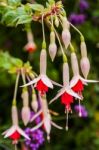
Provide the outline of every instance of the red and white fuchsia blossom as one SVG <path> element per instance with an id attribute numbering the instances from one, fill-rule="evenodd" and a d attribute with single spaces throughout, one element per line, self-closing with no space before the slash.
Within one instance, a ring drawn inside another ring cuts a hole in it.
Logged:
<path id="1" fill-rule="evenodd" d="M 19 127 L 18 122 L 18 118 L 17 107 L 16 106 L 12 106 L 12 124 L 11 128 L 6 130 L 3 134 L 4 136 L 5 134 L 4 138 L 7 138 L 8 137 L 13 140 L 13 144 L 17 144 L 17 143 L 21 136 L 22 136 L 27 139 L 29 139 L 29 138 L 21 128 Z"/>
<path id="2" fill-rule="evenodd" d="M 47 139 L 50 140 L 50 138 L 51 126 L 53 126 L 59 129 L 61 129 L 63 128 L 55 124 L 52 120 L 48 107 L 46 97 L 46 95 L 40 96 L 39 94 L 40 98 L 41 108 L 36 115 L 35 114 L 31 120 L 31 121 L 35 120 L 40 114 L 42 120 L 41 121 L 38 125 L 32 128 L 32 132 L 33 131 L 37 129 L 42 126 L 43 126 L 43 127 L 47 134 Z"/>

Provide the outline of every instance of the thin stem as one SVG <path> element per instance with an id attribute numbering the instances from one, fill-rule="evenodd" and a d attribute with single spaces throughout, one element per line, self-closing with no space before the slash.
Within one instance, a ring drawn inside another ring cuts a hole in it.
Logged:
<path id="1" fill-rule="evenodd" d="M 14 93 L 13 100 L 14 105 L 16 103 L 16 99 L 18 87 L 19 79 L 20 75 L 19 71 L 17 74 L 15 86 L 15 87 Z"/>
<path id="2" fill-rule="evenodd" d="M 44 13 L 42 16 L 42 27 L 43 37 L 43 41 L 45 41 L 45 37 L 44 24 Z"/>
<path id="3" fill-rule="evenodd" d="M 30 82 L 31 81 L 29 77 L 30 76 L 26 76 L 27 80 Z M 31 87 L 33 91 L 34 89 L 33 85 L 32 84 Z"/>
<path id="4" fill-rule="evenodd" d="M 69 22 L 70 25 L 79 33 L 81 37 L 83 37 L 84 40 L 84 37 L 82 33 L 71 23 Z"/>
<path id="5" fill-rule="evenodd" d="M 24 71 L 22 67 L 21 71 L 22 79 L 24 84 L 26 84 L 26 81 Z"/>

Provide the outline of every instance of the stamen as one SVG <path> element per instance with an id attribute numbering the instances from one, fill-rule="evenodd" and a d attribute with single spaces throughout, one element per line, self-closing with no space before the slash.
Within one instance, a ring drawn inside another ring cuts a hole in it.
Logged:
<path id="1" fill-rule="evenodd" d="M 81 108 L 80 98 L 79 100 L 79 117 L 82 117 Z"/>
<path id="2" fill-rule="evenodd" d="M 66 117 L 66 127 L 65 128 L 67 132 L 68 130 L 68 115 L 69 111 L 68 113 L 68 108 L 65 109 Z"/>
<path id="3" fill-rule="evenodd" d="M 50 135 L 48 133 L 47 138 L 47 139 L 50 144 Z"/>

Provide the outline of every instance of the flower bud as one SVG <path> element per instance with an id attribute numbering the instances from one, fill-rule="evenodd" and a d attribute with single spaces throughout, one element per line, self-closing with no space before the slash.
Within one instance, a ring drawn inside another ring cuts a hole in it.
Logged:
<path id="1" fill-rule="evenodd" d="M 85 42 L 83 42 L 85 41 L 81 42 L 80 49 L 81 49 L 81 53 L 82 57 L 87 57 L 87 48 Z"/>
<path id="2" fill-rule="evenodd" d="M 13 125 L 18 125 L 18 116 L 17 107 L 16 106 L 12 106 L 12 119 Z"/>
<path id="3" fill-rule="evenodd" d="M 27 125 L 30 120 L 30 108 L 27 106 L 23 106 L 21 114 L 22 116 L 22 118 L 24 125 Z"/>
<path id="4" fill-rule="evenodd" d="M 90 63 L 88 58 L 86 57 L 82 57 L 81 61 L 80 62 L 81 71 L 82 71 L 84 77 L 87 78 L 90 68 Z"/>
<path id="5" fill-rule="evenodd" d="M 69 29 L 70 25 L 66 17 L 62 17 L 61 20 L 62 18 L 63 28 L 64 29 Z"/>
<path id="6" fill-rule="evenodd" d="M 38 103 L 36 95 L 36 94 L 33 90 L 32 96 L 32 100 L 31 104 L 32 108 L 36 113 L 38 109 Z"/>
<path id="7" fill-rule="evenodd" d="M 79 75 L 79 69 L 77 57 L 75 53 L 73 53 L 75 52 L 71 53 L 71 64 L 74 76 L 75 75 Z"/>
<path id="8" fill-rule="evenodd" d="M 43 49 L 41 50 L 40 59 L 40 74 L 46 74 L 47 60 L 47 54 L 45 49 Z"/>
<path id="9" fill-rule="evenodd" d="M 49 54 L 51 58 L 52 62 L 53 61 L 56 55 L 57 51 L 57 45 L 55 43 L 51 43 L 49 46 Z"/>
<path id="10" fill-rule="evenodd" d="M 58 27 L 59 27 L 59 21 L 57 15 L 55 18 L 55 26 Z"/>
<path id="11" fill-rule="evenodd" d="M 71 41 L 71 35 L 69 30 L 68 29 L 64 29 L 62 32 L 62 39 L 66 49 L 67 49 Z"/>
<path id="12" fill-rule="evenodd" d="M 65 86 L 69 86 L 69 68 L 68 63 L 64 63 L 63 66 L 63 85 Z"/>

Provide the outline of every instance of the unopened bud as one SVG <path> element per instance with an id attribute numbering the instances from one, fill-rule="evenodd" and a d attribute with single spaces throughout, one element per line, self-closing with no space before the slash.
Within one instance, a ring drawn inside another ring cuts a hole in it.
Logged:
<path id="1" fill-rule="evenodd" d="M 80 62 L 81 71 L 82 71 L 84 77 L 87 78 L 88 74 L 90 70 L 90 63 L 88 58 L 86 57 L 82 57 L 81 61 Z"/>
<path id="2" fill-rule="evenodd" d="M 84 41 L 82 41 L 80 46 L 81 52 L 82 57 L 87 57 L 87 49 L 86 45 Z"/>
<path id="3" fill-rule="evenodd" d="M 71 53 L 71 64 L 74 76 L 75 75 L 79 75 L 79 69 L 77 57 L 75 53 L 73 53 L 75 52 Z"/>
<path id="4" fill-rule="evenodd" d="M 32 96 L 32 100 L 31 104 L 32 108 L 36 113 L 38 109 L 38 103 L 36 94 L 33 90 Z"/>
<path id="5" fill-rule="evenodd" d="M 53 61 L 56 55 L 57 51 L 57 45 L 55 43 L 51 43 L 49 46 L 49 54 L 51 58 L 52 62 Z"/>
<path id="6" fill-rule="evenodd" d="M 30 108 L 25 106 L 25 107 L 22 108 L 22 113 L 21 111 L 22 118 L 24 125 L 27 125 L 30 120 Z"/>
<path id="7" fill-rule="evenodd" d="M 66 49 L 67 49 L 71 41 L 71 35 L 69 30 L 68 29 L 64 29 L 62 32 L 62 39 Z"/>

